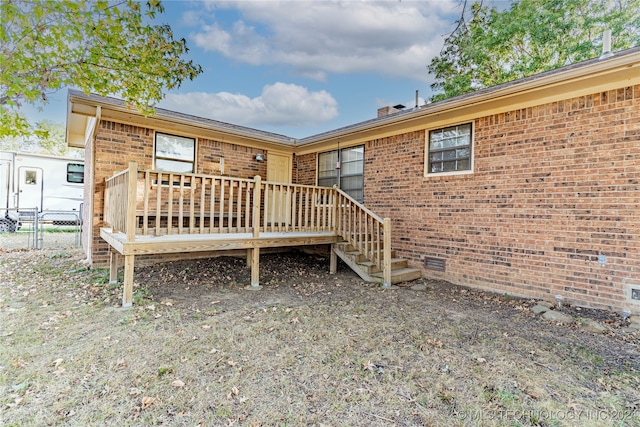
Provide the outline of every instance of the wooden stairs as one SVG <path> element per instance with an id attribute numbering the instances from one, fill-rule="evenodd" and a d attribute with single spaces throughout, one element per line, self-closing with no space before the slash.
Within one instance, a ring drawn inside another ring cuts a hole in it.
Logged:
<path id="1" fill-rule="evenodd" d="M 383 283 L 383 273 L 381 269 L 377 267 L 348 242 L 340 242 L 333 245 L 335 254 L 341 259 L 365 281 L 375 283 Z M 395 251 L 391 250 L 391 264 L 392 268 L 391 277 L 391 284 L 395 284 L 403 282 L 417 279 L 421 277 L 421 271 L 417 269 L 409 267 L 406 259 L 396 257 Z"/>

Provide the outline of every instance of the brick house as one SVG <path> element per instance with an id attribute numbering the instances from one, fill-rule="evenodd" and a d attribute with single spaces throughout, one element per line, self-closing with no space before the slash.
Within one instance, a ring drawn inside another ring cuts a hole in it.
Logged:
<path id="1" fill-rule="evenodd" d="M 126 108 L 120 100 L 70 91 L 67 128 L 69 146 L 85 148 L 86 176 L 83 244 L 92 265 L 105 265 L 110 249 L 99 233 L 103 225 L 105 179 L 126 168 L 129 161 L 136 160 L 140 169 L 162 169 L 247 178 L 257 175 L 274 180 L 310 185 L 331 186 L 336 184 L 372 211 L 393 221 L 392 247 L 426 277 L 512 295 L 552 300 L 559 294 L 572 304 L 614 310 L 627 308 L 640 313 L 640 276 L 640 47 L 602 57 L 417 108 L 382 111 L 378 118 L 309 137 L 299 139 L 159 109 L 154 117 L 144 117 Z"/>

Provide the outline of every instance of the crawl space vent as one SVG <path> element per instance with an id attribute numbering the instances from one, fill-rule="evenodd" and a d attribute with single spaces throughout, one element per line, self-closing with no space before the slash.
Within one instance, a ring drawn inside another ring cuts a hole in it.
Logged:
<path id="1" fill-rule="evenodd" d="M 425 257 L 424 263 L 426 269 L 441 271 L 445 271 L 446 266 L 445 261 L 446 260 L 438 258 L 430 257 Z"/>

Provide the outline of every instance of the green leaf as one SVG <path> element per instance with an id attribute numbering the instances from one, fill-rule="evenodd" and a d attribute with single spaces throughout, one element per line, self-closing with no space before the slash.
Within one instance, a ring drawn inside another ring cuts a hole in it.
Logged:
<path id="1" fill-rule="evenodd" d="M 0 4 L 1 29 L 0 84 L 0 137 L 26 135 L 34 131 L 23 116 L 21 106 L 25 104 L 40 106 L 46 103 L 49 93 L 66 86 L 74 86 L 86 92 L 120 96 L 129 105 L 146 114 L 152 114 L 154 105 L 161 100 L 165 89 L 179 87 L 185 79 L 192 80 L 202 72 L 202 67 L 185 58 L 188 51 L 185 40 L 174 40 L 170 26 L 145 23 L 163 10 L 160 1 L 151 0 L 145 5 L 133 0 L 126 0 L 114 3 L 103 0 L 94 1 L 82 0 L 40 0 L 28 1 L 4 0 Z"/>
<path id="2" fill-rule="evenodd" d="M 640 0 L 621 0 L 614 2 L 606 0 L 521 0 L 513 2 L 508 10 L 498 11 L 477 1 L 462 12 L 454 30 L 446 39 L 440 55 L 434 58 L 428 66 L 428 70 L 435 80 L 431 86 L 435 94 L 431 100 L 435 101 L 470 92 L 598 56 L 601 52 L 603 30 L 611 29 L 614 41 L 614 51 L 640 45 Z"/>

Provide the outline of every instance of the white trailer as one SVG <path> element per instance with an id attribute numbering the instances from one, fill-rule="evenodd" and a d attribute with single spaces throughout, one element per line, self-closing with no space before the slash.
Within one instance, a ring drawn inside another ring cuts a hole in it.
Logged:
<path id="1" fill-rule="evenodd" d="M 79 218 L 81 206 L 83 199 L 84 175 L 84 161 L 80 159 L 18 152 L 0 151 L 0 232 L 12 232 L 19 228 L 21 221 L 33 220 L 34 214 L 42 215 L 48 211 L 77 211 L 78 215 L 70 215 L 70 217 Z"/>

